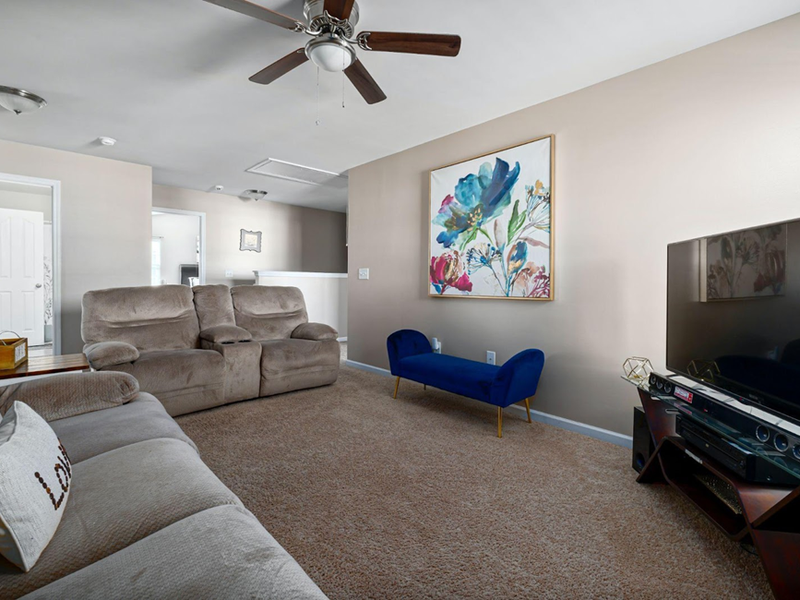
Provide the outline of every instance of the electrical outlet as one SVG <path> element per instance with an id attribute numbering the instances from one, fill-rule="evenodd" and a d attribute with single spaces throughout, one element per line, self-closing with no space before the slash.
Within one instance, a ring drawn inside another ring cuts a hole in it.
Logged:
<path id="1" fill-rule="evenodd" d="M 491 365 L 495 365 L 496 363 L 496 353 L 493 351 L 487 351 L 486 356 L 486 362 Z"/>
<path id="2" fill-rule="evenodd" d="M 234 276 L 234 271 L 231 269 L 226 269 L 225 272 L 225 277 L 229 279 L 233 278 Z"/>
<path id="3" fill-rule="evenodd" d="M 369 278 L 369 268 L 359 268 L 358 271 L 358 279 L 361 280 L 368 280 Z"/>

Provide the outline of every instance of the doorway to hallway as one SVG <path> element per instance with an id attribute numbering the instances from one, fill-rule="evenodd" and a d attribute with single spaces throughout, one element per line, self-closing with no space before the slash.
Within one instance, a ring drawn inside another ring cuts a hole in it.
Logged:
<path id="1" fill-rule="evenodd" d="M 58 229 L 60 183 L 55 181 L 5 174 L 0 174 L 0 338 L 27 337 L 30 356 L 60 354 L 60 294 Z"/>
<path id="2" fill-rule="evenodd" d="M 154 207 L 152 211 L 151 285 L 180 284 L 192 286 L 205 283 L 205 213 Z"/>

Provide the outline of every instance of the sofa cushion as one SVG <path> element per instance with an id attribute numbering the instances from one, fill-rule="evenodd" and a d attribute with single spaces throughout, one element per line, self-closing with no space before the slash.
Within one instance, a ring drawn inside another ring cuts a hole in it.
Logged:
<path id="1" fill-rule="evenodd" d="M 234 506 L 212 508 L 183 519 L 100 561 L 34 592 L 27 599 L 78 598 L 82 600 L 180 598 L 254 598 L 269 600 L 322 600 L 326 597 L 296 562 L 256 520 L 247 510 Z M 170 560 L 153 560 L 168 556 Z"/>
<path id="2" fill-rule="evenodd" d="M 338 336 L 338 331 L 329 325 L 318 323 L 304 323 L 296 327 L 291 336 L 293 338 L 317 341 L 326 340 L 336 340 Z"/>
<path id="3" fill-rule="evenodd" d="M 192 288 L 195 306 L 201 331 L 221 325 L 235 325 L 235 321 L 231 296 L 230 288 L 222 284 L 208 285 L 196 286 Z"/>
<path id="4" fill-rule="evenodd" d="M 308 372 L 338 368 L 340 360 L 340 345 L 335 340 L 319 341 L 288 339 L 261 342 L 262 348 L 261 363 L 262 375 L 266 377 L 277 376 L 287 373 L 299 371 Z"/>
<path id="5" fill-rule="evenodd" d="M 136 347 L 126 342 L 114 341 L 100 342 L 88 345 L 84 347 L 84 352 L 92 368 L 99 370 L 105 367 L 128 362 L 133 362 L 139 358 L 139 352 Z"/>
<path id="6" fill-rule="evenodd" d="M 213 343 L 224 344 L 244 342 L 252 340 L 252 336 L 249 331 L 234 325 L 219 325 L 201 331 L 200 336 L 201 340 Z"/>
<path id="7" fill-rule="evenodd" d="M 122 341 L 133 345 L 141 351 L 197 348 L 199 344 L 199 327 L 191 287 L 179 285 L 154 286 L 119 288 L 86 292 L 83 297 L 82 334 L 85 345 L 108 341 Z"/>
<path id="8" fill-rule="evenodd" d="M 236 325 L 249 331 L 257 341 L 280 339 L 288 339 L 297 326 L 308 321 L 304 298 L 301 291 L 295 287 L 264 286 L 255 285 L 251 286 L 234 286 L 231 290 Z"/>
<path id="9" fill-rule="evenodd" d="M 409 379 L 425 383 L 434 387 L 487 402 L 491 402 L 491 388 L 500 367 L 447 355 L 432 353 L 426 353 L 399 359 L 397 375 Z"/>
<path id="10" fill-rule="evenodd" d="M 136 362 L 113 367 L 114 370 L 126 372 L 134 376 L 139 382 L 141 390 L 157 395 L 162 392 L 214 385 L 222 385 L 224 374 L 224 359 L 220 354 L 212 350 L 191 350 L 172 350 L 143 352 Z"/>
<path id="11" fill-rule="evenodd" d="M 168 414 L 159 400 L 147 393 L 140 393 L 136 399 L 117 408 L 83 414 L 51 423 L 53 429 L 68 450 L 71 459 L 74 464 L 112 450 L 135 443 L 151 439 L 168 438 L 180 440 L 196 449 L 194 443 Z"/>
<path id="12" fill-rule="evenodd" d="M 15 597 L 39 588 L 115 553 L 180 520 L 212 507 L 226 505 L 242 506 L 240 502 L 203 463 L 193 448 L 180 440 L 158 439 L 132 444 L 94 457 L 74 465 L 70 501 L 59 528 L 32 571 L 22 574 L 8 563 L 0 560 L 0 589 L 4 595 Z M 177 548 L 170 552 L 168 563 L 184 548 Z M 168 555 L 149 555 L 149 561 L 165 559 Z"/>
<path id="13" fill-rule="evenodd" d="M 66 451 L 51 427 L 31 408 L 20 402 L 15 402 L 0 422 L 0 555 L 27 573 L 33 567 L 52 538 L 65 512 L 70 491 L 72 469 Z"/>
<path id="14" fill-rule="evenodd" d="M 94 373 L 68 373 L 45 378 L 23 381 L 0 388 L 0 415 L 15 401 L 23 401 L 47 421 L 55 421 L 73 416 L 118 406 L 130 401 L 139 394 L 139 385 L 135 378 L 125 373 L 113 372 Z"/>

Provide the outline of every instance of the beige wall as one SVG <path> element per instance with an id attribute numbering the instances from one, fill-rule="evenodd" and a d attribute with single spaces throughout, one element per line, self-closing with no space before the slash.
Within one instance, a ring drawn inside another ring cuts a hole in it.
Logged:
<path id="1" fill-rule="evenodd" d="M 643 354 L 662 366 L 665 359 L 666 243 L 800 215 L 800 16 L 793 17 L 351 170 L 350 174 L 349 299 L 349 357 L 355 361 L 386 367 L 385 337 L 397 328 L 412 327 L 443 340 L 444 352 L 483 361 L 487 350 L 496 350 L 499 363 L 526 347 L 542 348 L 548 357 L 535 409 L 627 434 L 631 433 L 631 407 L 637 403 L 636 391 L 619 379 L 624 358 Z M 556 134 L 555 227 L 555 302 L 428 299 L 425 280 L 429 169 L 547 134 Z M 370 280 L 357 280 L 358 267 L 370 267 Z"/>
<path id="2" fill-rule="evenodd" d="M 231 284 L 235 281 L 255 281 L 254 270 L 275 270 L 333 272 L 345 272 L 347 268 L 345 237 L 345 214 L 265 201 L 242 200 L 234 196 L 156 185 L 153 189 L 153 206 L 205 212 L 207 232 L 206 257 L 206 283 L 224 283 Z M 262 231 L 262 253 L 239 250 L 240 232 L 242 228 L 254 231 Z M 227 269 L 235 271 L 231 280 L 224 276 Z"/>
<path id="3" fill-rule="evenodd" d="M 101 288 L 149 284 L 152 175 L 150 167 L 0 140 L 0 172 L 61 181 L 61 267 L 62 353 L 79 352 L 83 346 L 80 335 L 81 299 L 85 291 Z"/>

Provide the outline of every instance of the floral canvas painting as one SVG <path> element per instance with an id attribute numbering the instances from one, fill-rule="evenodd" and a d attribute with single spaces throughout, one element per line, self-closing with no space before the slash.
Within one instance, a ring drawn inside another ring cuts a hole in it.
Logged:
<path id="1" fill-rule="evenodd" d="M 428 272 L 429 296 L 544 300 L 553 300 L 552 193 L 553 163 L 553 136 L 547 136 L 521 145 L 430 171 L 430 230 Z"/>
<path id="2" fill-rule="evenodd" d="M 787 235 L 786 224 L 781 224 L 729 233 L 704 239 L 702 249 L 705 255 L 704 282 L 701 286 L 702 300 L 709 301 L 778 296 L 783 295 L 785 291 L 786 275 L 786 253 Z"/>

